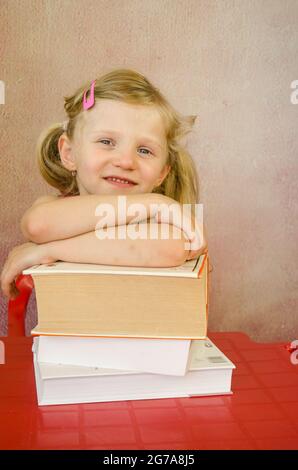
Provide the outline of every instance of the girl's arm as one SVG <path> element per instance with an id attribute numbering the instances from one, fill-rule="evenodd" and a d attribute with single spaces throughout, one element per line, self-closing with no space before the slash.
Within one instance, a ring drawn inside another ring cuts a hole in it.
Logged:
<path id="1" fill-rule="evenodd" d="M 185 248 L 185 239 L 180 229 L 174 226 L 161 223 L 151 222 L 151 229 L 149 224 L 144 224 L 144 232 L 147 237 L 134 239 L 130 237 L 122 237 L 123 229 L 129 231 L 134 228 L 140 231 L 140 224 L 131 224 L 131 226 L 121 226 L 122 234 L 118 235 L 118 231 L 115 231 L 116 236 L 112 237 L 114 227 L 106 229 L 101 229 L 97 232 L 111 236 L 107 239 L 98 239 L 94 231 L 68 239 L 39 244 L 29 242 L 16 247 L 9 254 L 1 274 L 1 285 L 4 295 L 15 299 L 19 292 L 15 283 L 16 277 L 25 269 L 37 264 L 47 264 L 59 260 L 71 262 L 115 265 L 120 266 L 153 267 L 168 267 L 182 265 L 187 258 L 188 252 Z M 156 239 L 150 238 L 152 226 L 156 229 Z M 168 236 L 164 238 L 163 229 Z"/>
<path id="2" fill-rule="evenodd" d="M 106 204 L 114 211 L 105 218 L 105 226 L 110 227 L 128 224 L 136 217 L 133 210 L 129 216 L 124 209 L 118 224 L 118 209 L 119 203 L 118 196 L 110 195 L 99 196 L 97 195 L 88 195 L 86 196 L 77 196 L 60 199 L 55 196 L 48 196 L 39 198 L 25 214 L 22 219 L 21 225 L 22 233 L 26 239 L 39 244 L 57 240 L 62 240 L 78 236 L 84 233 L 94 232 L 97 222 L 101 219 L 96 214 L 96 207 L 102 207 Z M 150 214 L 150 209 L 160 205 L 172 206 L 172 204 L 180 206 L 178 202 L 164 195 L 149 193 L 143 194 L 129 195 L 124 198 L 126 202 L 126 209 L 128 213 L 130 206 L 132 210 L 132 204 L 141 204 L 149 220 Z M 187 259 L 192 259 L 197 257 L 208 249 L 204 232 L 203 239 L 203 245 L 196 249 L 184 253 Z M 165 211 L 166 218 L 162 215 L 160 222 L 172 224 Z M 193 219 L 192 228 L 194 228 L 195 224 Z M 142 220 L 147 220 L 144 216 Z M 181 228 L 178 223 L 178 228 Z"/>
<path id="3" fill-rule="evenodd" d="M 105 225 L 109 227 L 117 225 L 125 225 L 135 220 L 136 215 L 127 215 L 125 211 L 121 211 L 118 215 L 118 206 L 119 204 L 118 195 L 86 195 L 63 198 L 59 198 L 38 204 L 34 205 L 26 211 L 21 221 L 21 230 L 24 236 L 31 241 L 37 243 L 44 243 L 57 240 L 67 239 L 75 236 L 94 231 L 97 224 L 104 215 Z M 144 194 L 137 194 L 125 196 L 126 208 L 133 204 L 141 204 L 150 219 L 150 205 L 164 203 L 169 204 L 178 203 L 172 199 L 159 194 L 149 193 Z M 112 210 L 108 213 L 96 216 L 96 209 L 99 207 L 104 208 L 105 203 Z"/>
<path id="4" fill-rule="evenodd" d="M 47 195 L 49 196 L 43 196 L 39 197 L 25 213 L 21 220 L 20 226 L 21 230 L 22 233 L 25 239 L 30 242 L 30 241 L 34 242 L 31 239 L 31 235 L 28 230 L 28 216 L 29 212 L 31 213 L 33 208 L 36 208 L 37 205 L 43 204 L 47 202 L 59 199 L 58 196 L 53 196 Z"/>
<path id="5" fill-rule="evenodd" d="M 189 250 L 185 250 L 185 242 L 187 241 L 180 229 L 171 225 L 150 222 L 156 229 L 157 239 L 150 239 L 150 226 L 148 223 L 144 228 L 147 239 L 138 238 L 133 240 L 127 235 L 121 239 L 117 232 L 117 228 L 111 227 L 98 231 L 109 235 L 109 239 L 98 239 L 94 231 L 68 239 L 49 242 L 43 245 L 45 249 L 46 257 L 54 261 L 60 260 L 68 262 L 101 264 L 122 266 L 149 267 L 168 267 L 181 265 L 186 261 Z M 168 230 L 169 237 L 163 238 L 164 234 Z M 131 226 L 138 226 L 138 230 L 140 224 L 131 224 Z M 125 230 L 127 227 L 120 227 Z"/>

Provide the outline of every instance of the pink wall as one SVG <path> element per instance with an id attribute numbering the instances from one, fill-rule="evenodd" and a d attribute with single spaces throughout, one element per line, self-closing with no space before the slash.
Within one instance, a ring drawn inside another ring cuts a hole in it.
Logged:
<path id="1" fill-rule="evenodd" d="M 188 141 L 189 148 L 197 164 L 201 183 L 201 192 L 212 264 L 209 325 L 211 330 L 242 330 L 258 341 L 291 340 L 298 338 L 297 271 L 298 260 L 297 245 L 297 146 L 298 105 L 290 103 L 291 82 L 298 79 L 298 4 L 296 0 L 244 1 L 220 0 L 151 0 L 144 2 L 137 0 L 86 1 L 74 0 L 5 0 L 1 2 L 0 79 L 6 83 L 5 104 L 0 106 L 0 138 L 1 218 L 0 259 L 3 264 L 10 249 L 23 241 L 19 226 L 20 218 L 28 206 L 40 195 L 56 193 L 40 178 L 34 156 L 35 143 L 43 128 L 54 122 L 64 120 L 63 97 L 72 92 L 82 83 L 114 68 L 123 67 L 134 68 L 143 73 L 159 87 L 178 110 L 186 114 L 197 114 L 199 119 Z M 5 332 L 7 302 L 1 296 L 0 334 Z M 34 297 L 29 305 L 28 330 L 35 320 L 36 306 Z"/>

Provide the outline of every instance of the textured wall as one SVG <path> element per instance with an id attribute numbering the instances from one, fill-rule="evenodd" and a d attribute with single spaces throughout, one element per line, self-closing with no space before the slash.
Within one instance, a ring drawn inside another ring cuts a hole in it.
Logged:
<path id="1" fill-rule="evenodd" d="M 201 200 L 204 204 L 205 218 L 212 265 L 210 303 L 210 330 L 243 330 L 256 340 L 291 340 L 298 337 L 297 286 L 297 146 L 298 107 L 290 103 L 290 83 L 298 77 L 298 4 L 296 0 L 253 0 L 249 1 L 213 0 L 101 0 L 97 1 L 63 0 L 1 0 L 1 77 L 6 85 L 6 104 L 0 106 L 1 126 L 0 130 L 1 228 L 0 260 L 2 266 L 10 249 L 23 241 L 18 222 L 26 209 L 39 195 L 55 193 L 40 177 L 34 157 L 35 144 L 40 131 L 50 123 L 64 120 L 63 96 L 73 92 L 80 84 L 114 68 L 121 67 L 135 68 L 146 75 L 161 89 L 181 113 L 200 115 L 189 141 L 188 146 L 196 162 L 201 182 Z M 6 303 L 1 296 L 0 332 L 5 333 Z M 29 305 L 28 330 L 35 321 L 36 306 L 34 297 Z"/>

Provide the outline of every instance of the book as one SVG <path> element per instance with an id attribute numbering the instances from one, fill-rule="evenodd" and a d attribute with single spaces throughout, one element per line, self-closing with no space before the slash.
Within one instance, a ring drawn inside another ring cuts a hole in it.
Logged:
<path id="1" fill-rule="evenodd" d="M 42 336 L 39 336 L 39 346 L 37 356 L 38 362 L 57 363 L 67 365 L 71 365 L 128 370 L 175 375 L 184 375 L 187 369 L 189 358 L 189 352 L 191 340 L 127 338 L 76 337 L 68 336 Z"/>
<path id="2" fill-rule="evenodd" d="M 209 339 L 203 340 L 192 340 L 190 350 L 190 358 L 189 369 L 184 376 L 176 376 L 109 369 L 38 362 L 39 337 L 35 337 L 33 344 L 34 368 L 38 405 L 47 405 L 71 404 L 101 402 L 186 397 L 231 394 L 232 373 L 235 366 Z"/>
<path id="3" fill-rule="evenodd" d="M 23 271 L 23 274 L 30 274 L 33 279 L 36 295 L 38 318 L 38 325 L 31 331 L 32 335 L 52 335 L 98 337 L 176 339 L 188 340 L 206 338 L 207 332 L 208 254 L 206 253 L 194 260 L 190 260 L 180 266 L 165 268 L 146 268 L 74 263 L 69 263 L 60 261 L 45 265 L 37 265 Z"/>

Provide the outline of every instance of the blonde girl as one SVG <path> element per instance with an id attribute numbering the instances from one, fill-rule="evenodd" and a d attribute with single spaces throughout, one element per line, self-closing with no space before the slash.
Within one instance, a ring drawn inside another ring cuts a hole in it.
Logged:
<path id="1" fill-rule="evenodd" d="M 157 211 L 152 219 L 152 207 L 181 207 L 185 204 L 191 204 L 192 210 L 198 202 L 198 181 L 194 164 L 182 141 L 195 122 L 195 117 L 183 117 L 171 106 L 161 92 L 140 73 L 127 69 L 116 69 L 81 87 L 73 95 L 66 97 L 64 107 L 68 117 L 66 121 L 51 126 L 41 135 L 37 147 L 38 164 L 42 176 L 60 194 L 38 198 L 25 213 L 21 221 L 21 230 L 27 242 L 13 249 L 10 253 L 1 274 L 1 287 L 5 295 L 14 299 L 18 294 L 15 284 L 16 277 L 27 267 L 59 260 L 72 262 L 132 266 L 159 267 L 176 266 L 198 256 L 208 249 L 202 228 L 200 246 L 184 248 L 190 236 L 164 211 Z M 114 226 L 136 228 L 150 219 L 150 224 L 146 224 L 147 238 L 120 237 Z M 106 213 L 99 226 L 98 215 L 104 206 L 114 210 Z M 119 211 L 119 196 L 125 196 L 126 211 Z M 150 237 L 150 225 L 155 224 L 157 237 Z M 143 207 L 138 218 L 134 216 L 132 208 Z M 194 209 L 190 221 L 195 226 Z M 168 236 L 166 240 L 162 234 L 166 227 Z"/>

